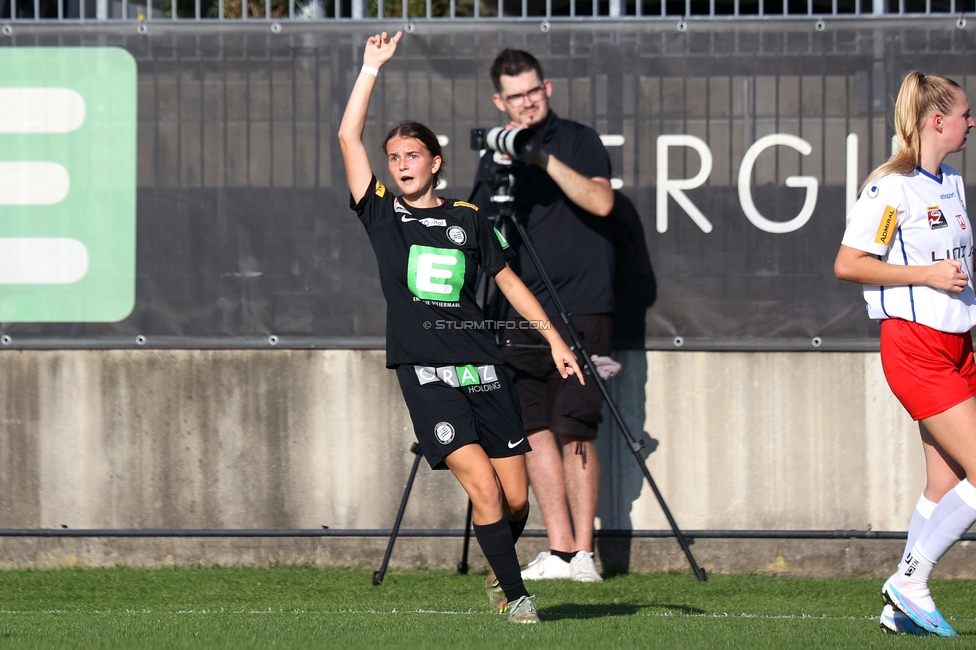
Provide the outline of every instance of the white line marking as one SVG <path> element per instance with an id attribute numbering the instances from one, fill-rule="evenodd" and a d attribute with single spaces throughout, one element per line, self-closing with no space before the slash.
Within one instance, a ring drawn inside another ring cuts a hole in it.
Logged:
<path id="1" fill-rule="evenodd" d="M 54 134 L 71 132 L 81 127 L 85 120 L 86 112 L 85 102 L 81 95 L 72 89 L 55 87 L 21 88 L 3 87 L 0 90 L 0 133 L 9 134 L 22 134 L 43 133 Z"/>
<path id="2" fill-rule="evenodd" d="M 65 200 L 70 188 L 70 177 L 66 168 L 59 164 L 51 162 L 0 162 L 0 205 L 53 205 Z"/>
<path id="3" fill-rule="evenodd" d="M 66 238 L 23 238 L 0 238 L 0 285 L 9 284 L 67 284 L 78 282 L 88 273 L 89 259 L 87 248 L 78 240 Z"/>
<path id="4" fill-rule="evenodd" d="M 0 610 L 0 615 L 48 615 L 81 614 L 116 615 L 120 614 L 137 615 L 338 615 L 403 615 L 414 614 L 464 616 L 499 616 L 495 612 L 483 610 L 451 611 L 419 609 L 398 610 L 358 609 L 312 610 L 301 609 L 227 610 L 222 608 L 218 610 L 156 610 L 148 609 L 128 610 Z M 725 612 L 708 613 L 664 612 L 638 612 L 631 614 L 623 614 L 588 612 L 561 612 L 555 613 L 542 609 L 540 615 L 555 614 L 559 619 L 576 618 L 597 618 L 607 616 L 631 616 L 653 618 L 785 620 L 824 621 L 877 621 L 878 615 L 860 616 L 832 616 L 824 614 L 773 615 Z M 976 618 L 963 618 L 947 617 L 947 620 L 959 622 L 976 622 Z"/>

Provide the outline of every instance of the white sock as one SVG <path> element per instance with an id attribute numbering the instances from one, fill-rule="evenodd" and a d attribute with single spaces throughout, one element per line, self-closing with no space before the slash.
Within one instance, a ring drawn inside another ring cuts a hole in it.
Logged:
<path id="1" fill-rule="evenodd" d="M 901 562 L 896 573 L 890 580 L 892 585 L 926 611 L 935 611 L 936 607 L 931 597 L 927 583 L 935 564 L 945 553 L 976 521 L 976 487 L 972 486 L 967 480 L 963 480 L 940 500 L 929 519 L 918 533 L 918 539 L 913 546 L 911 551 Z"/>
<path id="2" fill-rule="evenodd" d="M 928 499 L 922 494 L 919 498 L 909 524 L 908 533 L 905 548 L 902 555 L 903 562 L 911 552 L 921 530 L 930 517 L 937 504 Z"/>
<path id="3" fill-rule="evenodd" d="M 976 488 L 968 480 L 964 479 L 945 495 L 933 511 L 929 521 L 921 528 L 916 545 L 919 556 L 932 563 L 937 563 L 948 550 L 976 521 Z"/>
<path id="4" fill-rule="evenodd" d="M 896 573 L 889 579 L 889 583 L 893 585 L 897 590 L 913 601 L 925 611 L 934 611 L 936 607 L 931 597 L 927 582 L 935 564 L 925 559 L 919 552 L 919 547 L 917 542 L 899 565 Z"/>

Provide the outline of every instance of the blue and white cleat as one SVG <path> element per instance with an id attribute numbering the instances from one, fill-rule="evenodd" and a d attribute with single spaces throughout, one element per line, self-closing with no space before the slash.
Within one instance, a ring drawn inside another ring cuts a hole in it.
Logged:
<path id="1" fill-rule="evenodd" d="M 926 611 L 896 589 L 888 579 L 882 589 L 882 594 L 886 601 L 906 615 L 915 623 L 924 630 L 936 635 L 950 637 L 959 635 L 944 619 L 938 610 Z"/>
<path id="2" fill-rule="evenodd" d="M 894 608 L 890 604 L 886 604 L 881 614 L 879 621 L 881 629 L 887 633 L 892 634 L 928 636 L 929 632 L 923 629 L 916 624 L 907 616 L 900 611 Z"/>

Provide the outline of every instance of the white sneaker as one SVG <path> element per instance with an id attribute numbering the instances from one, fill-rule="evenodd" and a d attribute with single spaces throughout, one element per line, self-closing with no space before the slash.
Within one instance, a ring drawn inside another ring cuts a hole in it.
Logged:
<path id="1" fill-rule="evenodd" d="M 538 554 L 536 558 L 528 564 L 525 570 L 521 572 L 522 581 L 553 579 L 571 579 L 571 574 L 570 563 L 563 560 L 557 556 L 553 555 L 547 550 Z"/>
<path id="2" fill-rule="evenodd" d="M 593 559 L 594 553 L 579 550 L 569 563 L 570 576 L 572 580 L 582 582 L 601 582 L 603 579 L 597 571 Z"/>

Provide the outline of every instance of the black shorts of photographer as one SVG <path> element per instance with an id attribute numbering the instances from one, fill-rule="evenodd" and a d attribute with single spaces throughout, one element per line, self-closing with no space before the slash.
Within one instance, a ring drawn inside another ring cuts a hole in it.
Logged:
<path id="1" fill-rule="evenodd" d="M 523 321 L 517 321 L 526 328 L 503 329 L 501 353 L 520 400 L 524 427 L 527 433 L 546 428 L 558 436 L 593 440 L 597 438 L 598 425 L 602 422 L 603 395 L 595 381 L 589 381 L 584 385 L 562 381 L 552 364 L 545 339 Z M 582 339 L 583 344 L 590 355 L 609 356 L 611 352 L 612 316 L 604 314 L 575 316 L 571 318 Z M 572 341 L 564 324 L 556 319 L 550 321 L 568 343 Z M 589 377 L 589 370 L 584 367 L 584 377 Z"/>

